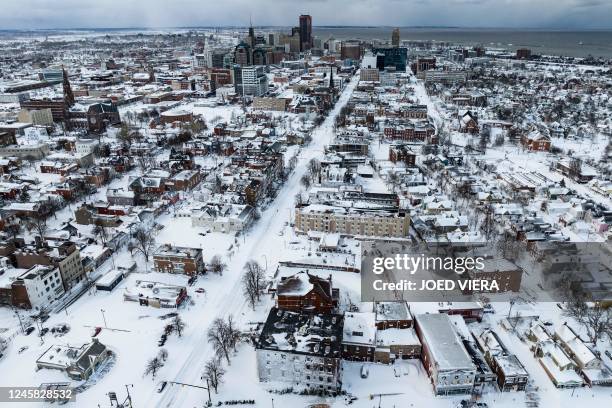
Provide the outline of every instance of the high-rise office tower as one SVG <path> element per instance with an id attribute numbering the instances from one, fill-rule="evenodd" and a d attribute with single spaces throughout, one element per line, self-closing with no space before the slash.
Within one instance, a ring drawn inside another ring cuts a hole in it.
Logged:
<path id="1" fill-rule="evenodd" d="M 392 46 L 397 47 L 399 47 L 400 43 L 400 32 L 399 28 L 395 28 L 392 32 Z"/>
<path id="2" fill-rule="evenodd" d="M 305 51 L 312 48 L 312 19 L 310 15 L 300 15 L 299 20 L 299 25 L 300 47 L 300 51 Z"/>

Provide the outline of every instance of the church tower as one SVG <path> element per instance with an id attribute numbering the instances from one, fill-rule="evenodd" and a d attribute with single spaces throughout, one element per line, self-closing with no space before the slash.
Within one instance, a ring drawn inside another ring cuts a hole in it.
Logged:
<path id="1" fill-rule="evenodd" d="M 65 105 L 70 107 L 74 105 L 75 101 L 73 93 L 70 84 L 69 80 L 68 75 L 64 67 L 62 67 L 63 79 L 63 96 Z"/>

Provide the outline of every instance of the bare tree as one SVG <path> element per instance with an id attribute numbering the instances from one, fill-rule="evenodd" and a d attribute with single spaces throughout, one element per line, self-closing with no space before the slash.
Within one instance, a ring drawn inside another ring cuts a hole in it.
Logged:
<path id="1" fill-rule="evenodd" d="M 310 175 L 312 179 L 319 179 L 319 183 L 320 182 L 321 170 L 322 169 L 321 164 L 319 160 L 315 158 L 314 158 L 309 161 L 308 166 L 308 170 Z"/>
<path id="2" fill-rule="evenodd" d="M 219 175 L 215 175 L 214 181 L 213 192 L 214 193 L 221 193 L 223 190 L 223 183 L 222 179 Z"/>
<path id="3" fill-rule="evenodd" d="M 516 261 L 520 255 L 522 246 L 520 242 L 513 238 L 507 235 L 502 235 L 497 242 L 497 246 L 502 257 L 511 261 Z"/>
<path id="4" fill-rule="evenodd" d="M 159 357 L 155 357 L 153 358 L 147 362 L 145 369 L 144 376 L 151 374 L 153 379 L 154 379 L 158 371 L 162 366 L 163 368 L 163 364 L 162 359 L 161 361 Z"/>
<path id="5" fill-rule="evenodd" d="M 172 325 L 174 329 L 177 333 L 179 337 L 181 337 L 183 331 L 186 326 L 186 323 L 181 319 L 180 315 L 176 315 L 178 316 L 175 316 L 172 322 Z"/>
<path id="6" fill-rule="evenodd" d="M 210 270 L 215 273 L 222 275 L 222 274 L 226 267 L 226 263 L 223 263 L 221 256 L 217 254 L 218 255 L 214 255 L 210 261 L 209 266 Z"/>
<path id="7" fill-rule="evenodd" d="M 305 174 L 301 177 L 300 182 L 301 184 L 304 188 L 308 189 L 311 185 L 311 177 L 307 174 Z"/>
<path id="8" fill-rule="evenodd" d="M 134 251 L 139 252 L 144 256 L 146 262 L 148 262 L 150 254 L 153 248 L 154 242 L 154 238 L 141 227 L 134 232 L 133 236 L 133 240 L 131 243 L 130 252 Z"/>
<path id="9" fill-rule="evenodd" d="M 99 237 L 103 245 L 107 244 L 106 243 L 107 237 L 107 232 L 104 226 L 100 225 L 95 225 L 92 232 L 93 232 L 95 236 Z"/>
<path id="10" fill-rule="evenodd" d="M 511 327 L 513 333 L 515 334 L 517 333 L 517 329 L 522 317 L 520 311 L 515 311 L 513 315 L 508 317 L 507 320 Z"/>
<path id="11" fill-rule="evenodd" d="M 216 318 L 213 322 L 207 333 L 208 342 L 212 344 L 216 354 L 219 358 L 225 357 L 229 365 L 230 361 L 229 355 L 230 347 L 227 341 L 226 336 L 226 323 L 220 318 Z"/>
<path id="12" fill-rule="evenodd" d="M 240 340 L 241 334 L 240 330 L 237 328 L 232 315 L 228 316 L 225 328 L 224 337 L 229 347 L 233 348 L 236 352 L 236 346 Z"/>
<path id="13" fill-rule="evenodd" d="M 486 204 L 482 210 L 483 216 L 480 226 L 480 228 L 488 242 L 491 241 L 495 233 L 496 224 L 494 217 L 494 210 L 491 204 Z"/>
<path id="14" fill-rule="evenodd" d="M 579 323 L 585 329 L 590 341 L 596 346 L 598 342 L 604 334 L 609 334 L 612 323 L 612 310 L 605 308 L 598 302 L 590 303 L 584 293 L 577 291 L 573 291 L 566 303 L 566 308 L 565 313 Z"/>
<path id="15" fill-rule="evenodd" d="M 289 159 L 288 166 L 290 170 L 294 170 L 297 165 L 298 161 L 297 156 L 294 155 Z"/>
<path id="16" fill-rule="evenodd" d="M 117 139 L 129 147 L 132 143 L 133 139 L 132 135 L 129 130 L 128 126 L 126 124 L 122 124 L 121 128 L 117 135 Z"/>
<path id="17" fill-rule="evenodd" d="M 17 223 L 12 223 L 14 224 L 9 224 L 5 226 L 4 230 L 14 239 L 16 239 L 21 230 L 21 226 Z"/>
<path id="18" fill-rule="evenodd" d="M 226 371 L 222 366 L 221 362 L 219 358 L 213 358 L 206 363 L 204 369 L 203 378 L 207 380 L 209 385 L 214 389 L 215 393 L 217 393 L 218 387 L 223 381 L 223 377 Z"/>
<path id="19" fill-rule="evenodd" d="M 168 356 L 168 352 L 165 348 L 161 348 L 158 353 L 158 354 L 157 358 L 161 361 L 164 362 L 167 360 Z"/>
<path id="20" fill-rule="evenodd" d="M 29 219 L 27 224 L 29 229 L 34 229 L 36 233 L 39 237 L 42 243 L 44 239 L 44 235 L 47 230 L 47 223 L 46 218 L 42 215 L 37 215 Z"/>
<path id="21" fill-rule="evenodd" d="M 1 355 L 8 346 L 8 344 L 5 338 L 1 337 L 0 338 L 0 353 Z"/>
<path id="22" fill-rule="evenodd" d="M 389 171 L 388 174 L 388 182 L 391 186 L 392 187 L 392 191 L 395 192 L 397 188 L 401 183 L 401 179 L 398 173 L 394 171 Z"/>
<path id="23" fill-rule="evenodd" d="M 575 179 L 579 177 L 582 173 L 582 163 L 580 159 L 578 158 L 574 158 L 570 161 L 569 166 L 569 170 L 571 177 L 575 178 Z"/>
<path id="24" fill-rule="evenodd" d="M 244 265 L 245 272 L 242 279 L 243 287 L 243 291 L 253 309 L 260 299 L 261 293 L 265 283 L 265 275 L 262 267 L 255 261 L 251 260 Z"/>

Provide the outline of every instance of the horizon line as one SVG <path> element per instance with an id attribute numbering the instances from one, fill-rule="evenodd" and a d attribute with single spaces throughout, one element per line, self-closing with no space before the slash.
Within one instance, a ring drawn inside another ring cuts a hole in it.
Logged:
<path id="1" fill-rule="evenodd" d="M 586 27 L 582 28 L 572 27 L 532 27 L 526 26 L 522 27 L 496 26 L 466 26 L 444 25 L 410 25 L 406 26 L 394 25 L 337 25 L 313 25 L 313 29 L 317 28 L 328 29 L 358 28 L 365 29 L 381 28 L 418 29 L 457 29 L 469 31 L 470 30 L 499 30 L 518 31 L 522 30 L 545 31 L 575 31 L 579 32 L 584 31 L 612 31 L 612 27 Z M 86 27 L 56 27 L 34 28 L 6 28 L 0 29 L 0 32 L 8 32 L 19 31 L 24 32 L 47 31 L 72 30 L 80 31 L 93 30 L 145 30 L 168 29 L 245 29 L 249 27 L 245 25 L 190 25 L 186 26 L 141 26 L 107 27 L 98 26 Z M 253 28 L 289 28 L 294 27 L 291 25 L 254 25 Z"/>

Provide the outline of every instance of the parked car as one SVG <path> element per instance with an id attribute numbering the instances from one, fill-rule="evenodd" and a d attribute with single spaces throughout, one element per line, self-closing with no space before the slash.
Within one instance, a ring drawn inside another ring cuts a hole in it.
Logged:
<path id="1" fill-rule="evenodd" d="M 36 329 L 32 326 L 31 326 L 25 329 L 25 335 L 29 335 Z"/>
<path id="2" fill-rule="evenodd" d="M 167 384 L 167 381 L 161 381 L 163 382 L 159 383 L 157 390 L 158 393 L 161 393 L 165 388 Z"/>
<path id="3" fill-rule="evenodd" d="M 369 369 L 365 364 L 361 366 L 360 373 L 362 379 L 368 378 L 369 374 Z"/>

